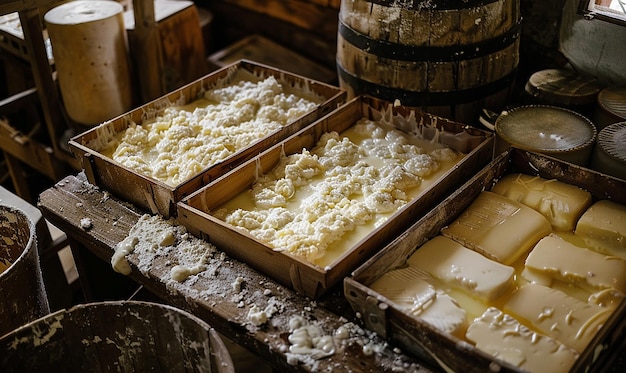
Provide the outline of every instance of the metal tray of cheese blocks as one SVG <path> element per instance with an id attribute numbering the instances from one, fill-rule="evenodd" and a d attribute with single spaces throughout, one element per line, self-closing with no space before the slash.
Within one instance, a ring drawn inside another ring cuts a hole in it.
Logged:
<path id="1" fill-rule="evenodd" d="M 69 142 L 70 149 L 81 161 L 87 177 L 90 182 L 151 213 L 158 213 L 166 217 L 173 216 L 176 212 L 175 204 L 184 196 L 196 190 L 201 186 L 225 173 L 241 163 L 291 135 L 345 103 L 346 99 L 345 91 L 337 87 L 313 80 L 269 66 L 246 60 L 241 60 L 224 67 L 144 105 L 101 124 L 73 137 Z M 232 154 L 216 164 L 210 165 L 190 178 L 174 186 L 127 167 L 102 154 L 104 147 L 118 134 L 124 131 L 132 123 L 141 124 L 146 120 L 160 114 L 164 108 L 174 105 L 183 105 L 188 104 L 201 97 L 208 90 L 226 87 L 248 77 L 264 78 L 272 76 L 284 87 L 308 90 L 321 98 L 322 102 L 317 105 L 315 109 L 301 116 L 263 138 Z"/>
<path id="2" fill-rule="evenodd" d="M 608 199 L 626 206 L 626 181 L 603 174 L 547 156 L 512 147 L 496 156 L 493 161 L 366 262 L 344 279 L 344 293 L 349 303 L 367 328 L 379 334 L 392 344 L 420 357 L 434 366 L 447 371 L 480 372 L 492 371 L 503 372 L 522 372 L 518 367 L 498 359 L 480 350 L 465 340 L 440 331 L 412 314 L 407 310 L 372 288 L 375 281 L 391 269 L 402 268 L 410 257 L 426 242 L 441 233 L 442 228 L 449 226 L 475 199 L 483 190 L 490 190 L 496 182 L 509 173 L 520 173 L 537 176 L 550 180 L 555 179 L 581 188 L 590 192 L 593 201 Z M 611 351 L 624 350 L 626 300 L 622 299 L 603 326 L 576 360 L 568 372 L 591 371 L 602 371 L 620 357 Z M 496 345 L 502 341 L 492 342 Z"/>
<path id="3" fill-rule="evenodd" d="M 340 286 L 340 282 L 347 274 L 413 222 L 419 218 L 456 186 L 460 185 L 491 160 L 493 153 L 493 137 L 492 133 L 400 106 L 396 106 L 367 96 L 358 96 L 315 123 L 190 195 L 178 203 L 178 219 L 189 231 L 210 241 L 231 256 L 239 259 L 286 286 L 306 296 L 316 298 L 328 291 L 334 285 Z M 304 259 L 284 252 L 275 250 L 246 232 L 237 229 L 214 216 L 212 212 L 225 202 L 251 188 L 260 173 L 272 170 L 284 156 L 297 153 L 314 147 L 322 135 L 331 131 L 341 133 L 351 127 L 362 118 L 376 120 L 386 115 L 386 122 L 409 133 L 428 133 L 432 136 L 439 135 L 439 139 L 462 154 L 450 169 L 433 178 L 434 183 L 426 185 L 415 197 L 389 217 L 387 221 L 373 229 L 329 264 L 325 265 L 315 265 Z"/>

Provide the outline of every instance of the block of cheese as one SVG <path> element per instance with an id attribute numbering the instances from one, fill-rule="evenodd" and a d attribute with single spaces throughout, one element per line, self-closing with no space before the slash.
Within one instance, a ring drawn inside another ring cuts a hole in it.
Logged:
<path id="1" fill-rule="evenodd" d="M 613 309 L 587 303 L 570 296 L 559 290 L 536 284 L 529 284 L 516 290 L 504 306 L 504 312 L 510 314 L 521 322 L 538 331 L 555 339 L 579 352 L 583 351 L 593 337 L 602 326 L 610 315 Z"/>
<path id="2" fill-rule="evenodd" d="M 589 248 L 600 252 L 606 254 L 617 256 L 626 260 L 626 206 L 617 203 L 609 200 L 600 200 L 595 203 L 585 211 L 579 220 L 575 230 L 575 235 L 583 239 Z"/>
<path id="3" fill-rule="evenodd" d="M 407 261 L 410 265 L 419 267 L 447 285 L 466 292 L 483 300 L 487 301 L 494 300 L 511 286 L 514 275 L 514 268 L 489 259 L 477 252 L 469 249 L 455 241 L 442 235 L 438 235 L 428 241 L 417 250 Z"/>
<path id="4" fill-rule="evenodd" d="M 527 257 L 523 276 L 532 282 L 550 286 L 553 279 L 560 280 L 580 287 L 593 293 L 600 290 L 610 288 L 626 293 L 626 261 L 618 257 L 606 255 L 574 245 L 558 237 L 551 235 L 540 240 Z"/>
<path id="5" fill-rule="evenodd" d="M 451 297 L 443 291 L 437 288 L 429 281 L 430 275 L 413 266 L 406 267 L 392 270 L 386 273 L 369 286 L 373 290 L 386 297 L 408 312 L 441 331 L 459 336 L 467 326 L 466 311 Z"/>
<path id="6" fill-rule="evenodd" d="M 525 371 L 534 372 L 568 372 L 575 362 L 579 355 L 575 350 L 547 336 L 539 334 L 522 325 L 518 320 L 496 308 L 490 307 L 470 324 L 466 333 L 466 338 L 475 344 L 477 348 L 499 359 L 509 363 Z"/>
<path id="7" fill-rule="evenodd" d="M 553 179 L 547 179 L 536 176 L 516 173 L 506 175 L 493 186 L 492 192 L 500 194 L 530 207 L 544 215 L 552 225 L 555 230 L 564 231 L 573 231 L 579 218 L 592 202 L 592 197 L 589 192 L 576 186 Z"/>
<path id="8" fill-rule="evenodd" d="M 529 207 L 493 192 L 483 191 L 477 197 L 459 217 L 448 226 L 441 230 L 442 234 L 459 242 L 468 248 L 472 249 L 490 258 L 506 265 L 510 265 L 535 245 L 539 240 L 552 232 L 551 224 L 543 215 Z"/>

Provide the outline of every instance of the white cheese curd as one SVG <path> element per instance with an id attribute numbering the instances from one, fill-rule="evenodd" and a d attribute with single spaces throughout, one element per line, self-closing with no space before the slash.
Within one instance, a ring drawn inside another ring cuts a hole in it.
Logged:
<path id="1" fill-rule="evenodd" d="M 218 163 L 315 109 L 322 99 L 304 91 L 283 86 L 275 77 L 271 76 L 256 82 L 243 80 L 228 86 L 207 91 L 204 97 L 184 106 L 174 106 L 164 109 L 162 113 L 152 120 L 147 120 L 140 124 L 133 123 L 102 151 L 107 155 L 128 168 L 173 186 L 178 185 L 194 176 L 203 170 Z"/>
<path id="2" fill-rule="evenodd" d="M 272 297 L 264 309 L 256 304 L 252 304 L 251 308 L 249 310 L 247 318 L 250 323 L 255 326 L 260 326 L 268 322 L 271 317 L 276 313 L 279 312 L 279 307 L 276 303 L 276 299 Z"/>
<path id="3" fill-rule="evenodd" d="M 144 214 L 138 220 L 131 228 L 127 237 L 118 243 L 112 256 L 111 263 L 113 269 L 125 275 L 129 275 L 132 271 L 129 262 L 130 258 L 142 274 L 147 275 L 153 268 L 156 258 L 170 258 L 167 263 L 162 263 L 157 265 L 161 270 L 168 268 L 171 280 L 178 282 L 184 282 L 190 277 L 207 270 L 207 261 L 216 251 L 215 247 L 210 243 L 190 235 L 183 226 L 176 225 L 173 219 L 164 220 L 161 216 Z"/>
<path id="4" fill-rule="evenodd" d="M 436 179 L 437 172 L 449 169 L 461 155 L 453 151 L 443 153 L 440 146 L 429 145 L 431 149 L 436 149 L 437 156 L 431 156 L 425 145 L 396 129 L 363 118 L 341 135 L 335 132 L 324 133 L 314 148 L 283 157 L 275 168 L 259 177 L 250 190 L 215 210 L 212 215 L 236 227 L 243 228 L 272 248 L 290 253 L 318 265 L 327 265 L 356 242 L 356 237 L 362 237 L 417 195 L 425 178 Z M 352 242 L 344 238 L 356 232 Z M 337 251 L 334 255 L 328 256 L 330 247 Z"/>
<path id="5" fill-rule="evenodd" d="M 116 245 L 115 250 L 112 256 L 111 260 L 112 268 L 117 272 L 126 275 L 130 274 L 132 270 L 125 256 L 132 253 L 139 240 L 136 236 L 128 236 L 123 240 Z"/>

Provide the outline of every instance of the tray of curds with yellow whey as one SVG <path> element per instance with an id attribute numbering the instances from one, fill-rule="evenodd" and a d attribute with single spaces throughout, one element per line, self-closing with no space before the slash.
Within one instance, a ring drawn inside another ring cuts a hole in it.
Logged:
<path id="1" fill-rule="evenodd" d="M 482 372 L 565 372 L 600 371 L 611 364 L 616 349 L 623 349 L 626 282 L 626 182 L 555 158 L 515 148 L 509 148 L 344 280 L 345 296 L 366 327 L 378 333 L 391 343 L 424 358 L 445 371 Z"/>
<path id="2" fill-rule="evenodd" d="M 340 288 L 343 277 L 419 218 L 455 187 L 462 184 L 492 159 L 493 137 L 489 132 L 365 96 L 358 96 L 318 121 L 203 187 L 178 203 L 178 219 L 191 233 L 205 238 L 230 255 L 250 265 L 266 275 L 306 296 L 317 298 L 335 285 Z"/>
<path id="3" fill-rule="evenodd" d="M 147 211 L 169 217 L 176 213 L 175 204 L 183 197 L 250 158 L 291 135 L 345 103 L 347 94 L 340 88 L 251 61 L 241 60 L 224 67 L 140 107 L 114 118 L 70 139 L 69 144 L 71 150 L 81 161 L 87 177 L 90 182 Z"/>

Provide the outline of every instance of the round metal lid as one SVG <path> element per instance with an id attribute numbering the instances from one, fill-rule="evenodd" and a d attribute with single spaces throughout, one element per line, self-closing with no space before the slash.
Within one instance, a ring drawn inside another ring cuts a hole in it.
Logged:
<path id="1" fill-rule="evenodd" d="M 533 105 L 519 107 L 503 112 L 498 118 L 495 125 L 496 133 L 510 144 L 531 151 L 556 153 L 573 151 L 589 147 L 595 142 L 597 131 L 589 119 L 573 111 L 558 107 L 539 105 Z"/>
<path id="2" fill-rule="evenodd" d="M 542 103 L 553 105 L 581 105 L 594 104 L 601 89 L 599 82 L 594 78 L 581 75 L 572 70 L 564 69 L 546 69 L 532 74 L 525 86 L 526 91 Z"/>
<path id="3" fill-rule="evenodd" d="M 599 93 L 597 98 L 599 106 L 606 111 L 622 119 L 626 119 L 626 85 L 622 86 L 616 87 L 609 87 L 604 89 Z"/>
<path id="4" fill-rule="evenodd" d="M 609 125 L 601 130 L 598 135 L 597 143 L 608 155 L 626 165 L 626 122 L 619 122 Z"/>

